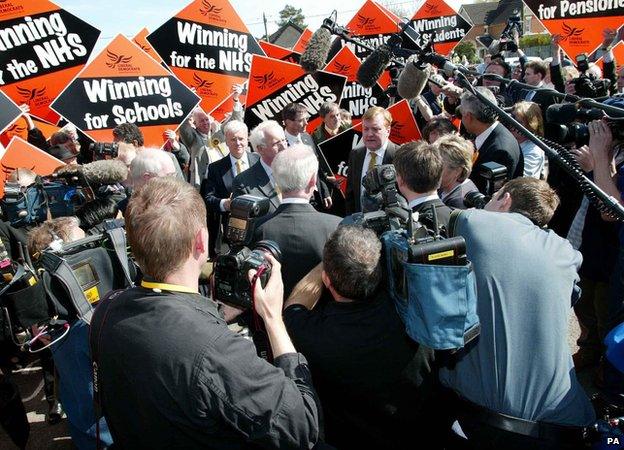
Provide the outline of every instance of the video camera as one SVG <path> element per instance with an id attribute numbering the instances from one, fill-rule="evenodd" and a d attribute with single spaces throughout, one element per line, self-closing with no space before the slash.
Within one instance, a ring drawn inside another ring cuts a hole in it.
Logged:
<path id="1" fill-rule="evenodd" d="M 362 181 L 363 186 L 367 194 L 374 199 L 381 208 L 377 211 L 358 213 L 353 214 L 345 218 L 340 224 L 347 224 L 358 225 L 373 230 L 379 236 L 388 231 L 406 228 L 409 217 L 408 210 L 401 206 L 401 202 L 406 203 L 398 193 L 396 181 L 396 171 L 394 165 L 390 164 L 376 166 L 367 173 Z"/>
<path id="2" fill-rule="evenodd" d="M 251 285 L 248 278 L 248 272 L 253 269 L 257 271 L 259 280 L 264 288 L 271 274 L 271 266 L 264 253 L 269 253 L 279 261 L 281 257 L 281 252 L 278 245 L 274 241 L 266 240 L 259 241 L 253 250 L 248 247 L 253 240 L 257 220 L 268 213 L 270 202 L 269 198 L 263 198 L 250 195 L 243 195 L 232 200 L 230 208 L 230 216 L 226 232 L 226 240 L 230 246 L 230 250 L 227 254 L 217 256 L 214 269 L 214 295 L 216 300 L 241 308 L 246 309 L 252 307 L 252 298 Z"/>
<path id="3" fill-rule="evenodd" d="M 604 111 L 596 108 L 579 108 L 572 104 L 556 104 L 548 107 L 546 111 L 545 136 L 548 140 L 564 145 L 569 144 L 574 144 L 578 147 L 589 144 L 589 131 L 587 123 L 593 120 L 604 120 L 608 125 L 613 135 L 614 140 L 624 140 L 624 118 L 619 118 L 607 117 Z"/>
<path id="4" fill-rule="evenodd" d="M 464 199 L 464 203 L 467 208 L 483 209 L 485 206 L 491 199 L 495 192 L 499 190 L 508 179 L 507 168 L 500 164 L 493 162 L 487 162 L 482 165 L 478 174 L 482 178 L 485 180 L 485 194 L 478 191 L 471 192 L 465 195 Z"/>
<path id="5" fill-rule="evenodd" d="M 93 194 L 88 188 L 84 187 L 80 181 L 64 180 L 47 177 L 43 178 L 38 177 L 33 185 L 26 187 L 14 182 L 6 182 L 5 187 L 5 194 L 0 204 L 4 219 L 10 222 L 12 227 L 21 227 L 38 224 L 50 217 L 70 216 L 75 214 L 76 209 L 92 198 Z"/>
<path id="6" fill-rule="evenodd" d="M 112 159 L 118 157 L 118 151 L 119 147 L 118 143 L 98 142 L 94 142 L 89 145 L 89 150 L 93 156 L 93 160 L 108 159 Z"/>
<path id="7" fill-rule="evenodd" d="M 518 48 L 514 42 L 514 37 L 513 32 L 516 30 L 520 38 L 523 34 L 523 26 L 519 9 L 514 9 L 508 18 L 506 25 L 500 36 L 499 52 L 506 51 L 517 52 Z"/>

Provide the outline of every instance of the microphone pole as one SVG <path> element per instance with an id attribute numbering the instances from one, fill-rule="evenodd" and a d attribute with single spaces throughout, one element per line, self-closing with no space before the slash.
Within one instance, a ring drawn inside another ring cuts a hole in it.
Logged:
<path id="1" fill-rule="evenodd" d="M 548 156 L 557 162 L 571 177 L 577 181 L 583 192 L 588 198 L 600 211 L 608 214 L 617 220 L 624 221 L 624 206 L 616 199 L 606 193 L 584 174 L 580 168 L 572 162 L 563 157 L 558 151 L 553 149 L 521 124 L 512 116 L 477 90 L 474 87 L 458 67 L 455 69 L 455 74 L 462 87 L 474 95 L 482 102 L 497 112 L 501 121 L 508 123 L 515 129 L 545 152 Z M 549 143 L 554 146 L 559 146 L 555 143 Z M 559 147 L 564 151 L 564 147 Z"/>

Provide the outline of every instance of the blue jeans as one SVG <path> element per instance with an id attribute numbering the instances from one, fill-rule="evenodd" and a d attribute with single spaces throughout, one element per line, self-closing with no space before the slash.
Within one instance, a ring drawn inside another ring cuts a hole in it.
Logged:
<path id="1" fill-rule="evenodd" d="M 74 445 L 79 449 L 93 449 L 97 448 L 96 425 L 94 407 L 92 373 L 92 366 L 89 345 L 89 326 L 81 319 L 72 324 L 68 333 L 63 339 L 51 347 L 55 365 L 59 375 L 59 388 L 60 400 L 67 415 L 70 427 L 70 431 Z M 100 439 L 102 446 L 110 446 L 113 441 L 104 417 L 99 419 L 100 431 Z"/>

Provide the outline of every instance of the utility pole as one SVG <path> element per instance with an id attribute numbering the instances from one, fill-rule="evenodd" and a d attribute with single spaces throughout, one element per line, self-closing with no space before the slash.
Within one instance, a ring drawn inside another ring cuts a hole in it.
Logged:
<path id="1" fill-rule="evenodd" d="M 267 41 L 268 43 L 269 39 L 267 25 L 267 21 L 265 13 L 263 11 L 263 19 L 265 31 L 265 41 Z"/>

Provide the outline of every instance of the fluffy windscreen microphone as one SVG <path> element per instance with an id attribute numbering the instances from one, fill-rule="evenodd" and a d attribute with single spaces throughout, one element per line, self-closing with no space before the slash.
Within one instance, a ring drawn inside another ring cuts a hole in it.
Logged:
<path id="1" fill-rule="evenodd" d="M 405 99 L 412 99 L 420 95 L 426 86 L 428 79 L 433 73 L 431 66 L 427 65 L 423 67 L 418 60 L 418 56 L 413 54 L 406 62 L 405 68 L 404 68 L 399 76 L 397 86 L 398 92 L 401 97 Z"/>
<path id="2" fill-rule="evenodd" d="M 313 34 L 300 58 L 300 66 L 308 73 L 312 73 L 322 69 L 325 65 L 329 54 L 332 42 L 332 36 L 329 30 L 324 27 L 321 27 Z"/>
<path id="3" fill-rule="evenodd" d="M 89 184 L 100 185 L 109 185 L 124 182 L 128 176 L 128 169 L 123 161 L 117 160 L 99 160 L 82 166 L 82 172 L 86 180 Z"/>
<path id="4" fill-rule="evenodd" d="M 387 44 L 382 44 L 373 51 L 363 62 L 357 72 L 357 81 L 365 88 L 372 88 L 377 82 L 392 59 L 393 54 L 391 49 Z"/>

